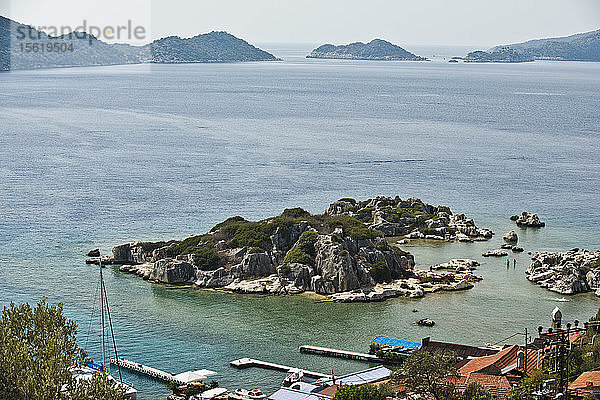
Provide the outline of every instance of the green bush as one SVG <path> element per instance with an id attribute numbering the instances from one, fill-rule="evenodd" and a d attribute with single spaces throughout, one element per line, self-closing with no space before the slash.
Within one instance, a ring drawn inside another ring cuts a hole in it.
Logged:
<path id="1" fill-rule="evenodd" d="M 259 247 L 265 250 L 269 249 L 272 245 L 269 233 L 261 223 L 250 223 L 237 226 L 233 237 L 230 241 L 230 245 L 233 247 Z"/>
<path id="2" fill-rule="evenodd" d="M 387 263 L 383 262 L 376 262 L 371 265 L 370 274 L 377 284 L 378 283 L 388 282 L 392 280 L 392 275 Z"/>
<path id="3" fill-rule="evenodd" d="M 230 225 L 241 222 L 246 221 L 243 217 L 239 216 L 235 216 L 229 218 L 222 222 L 214 226 L 210 231 L 210 232 L 214 232 L 224 227 L 230 226 Z"/>
<path id="4" fill-rule="evenodd" d="M 175 241 L 168 242 L 162 241 L 158 241 L 160 242 L 142 242 L 137 245 L 141 246 L 144 251 L 150 253 L 157 249 L 165 246 Z"/>
<path id="5" fill-rule="evenodd" d="M 318 233 L 313 231 L 307 231 L 302 233 L 295 245 L 289 250 L 284 259 L 284 263 L 297 263 L 309 265 L 314 265 L 315 261 L 316 251 L 314 246 L 318 238 Z"/>
<path id="6" fill-rule="evenodd" d="M 389 222 L 393 223 L 397 223 L 400 222 L 400 217 L 398 214 L 394 213 L 393 214 L 389 214 L 385 216 L 385 219 Z"/>
<path id="7" fill-rule="evenodd" d="M 284 259 L 284 263 L 296 263 L 308 265 L 314 265 L 315 260 L 309 254 L 302 252 L 298 247 L 294 247 L 289 250 Z"/>
<path id="8" fill-rule="evenodd" d="M 185 239 L 179 242 L 178 243 L 173 252 L 178 255 L 187 254 L 191 253 L 198 247 L 201 242 L 205 241 L 205 235 L 200 235 L 196 236 L 192 236 Z"/>
<path id="9" fill-rule="evenodd" d="M 301 208 L 292 208 L 290 209 L 285 209 L 281 216 L 281 217 L 288 218 L 304 218 L 312 216 L 309 212 Z"/>
<path id="10" fill-rule="evenodd" d="M 385 400 L 388 393 L 383 393 L 377 386 L 373 385 L 343 385 L 345 386 L 340 386 L 333 399 L 334 400 Z"/>
<path id="11" fill-rule="evenodd" d="M 383 233 L 369 228 L 363 223 L 355 218 L 345 215 L 341 215 L 336 219 L 331 222 L 331 227 L 341 227 L 344 229 L 345 233 L 349 235 L 353 240 L 372 239 L 383 236 Z"/>
<path id="12" fill-rule="evenodd" d="M 221 260 L 219 255 L 214 249 L 212 245 L 206 244 L 207 245 L 200 246 L 190 251 L 190 254 L 194 254 L 194 262 L 196 266 L 201 270 L 205 271 L 209 271 L 214 270 L 220 267 L 220 262 Z"/>

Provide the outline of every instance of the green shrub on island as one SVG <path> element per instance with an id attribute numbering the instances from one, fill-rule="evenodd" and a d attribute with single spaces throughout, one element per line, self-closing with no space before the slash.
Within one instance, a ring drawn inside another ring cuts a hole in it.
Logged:
<path id="1" fill-rule="evenodd" d="M 221 258 L 217 252 L 216 252 L 211 244 L 205 244 L 205 245 L 197 247 L 189 253 L 194 255 L 194 262 L 195 266 L 201 270 L 205 271 L 209 271 L 214 270 L 219 268 L 221 263 Z"/>
<path id="2" fill-rule="evenodd" d="M 221 229 L 222 228 L 234 223 L 239 222 L 247 222 L 243 217 L 239 216 L 233 216 L 235 217 L 231 217 L 220 223 L 219 223 L 212 228 L 211 228 L 210 232 L 215 232 Z"/>
<path id="3" fill-rule="evenodd" d="M 159 248 L 163 247 L 167 245 L 167 242 L 161 241 L 157 242 L 141 242 L 137 244 L 140 245 L 144 251 L 150 253 Z"/>
<path id="4" fill-rule="evenodd" d="M 332 234 L 336 228 L 342 228 L 344 234 L 355 240 L 373 239 L 384 236 L 381 232 L 373 230 L 357 219 L 347 215 L 332 216 L 325 214 L 312 215 L 301 208 L 285 209 L 282 215 L 255 222 L 247 220 L 240 216 L 231 217 L 213 227 L 208 234 L 191 236 L 180 241 L 143 242 L 139 244 L 145 252 L 150 253 L 157 249 L 174 244 L 173 249 L 166 254 L 171 257 L 179 255 L 194 254 L 198 268 L 205 270 L 212 270 L 217 268 L 223 263 L 219 254 L 214 248 L 217 242 L 225 242 L 224 248 L 236 248 L 249 247 L 249 253 L 256 253 L 270 251 L 273 247 L 271 237 L 279 228 L 286 229 L 304 220 L 318 232 L 305 233 L 294 247 L 286 256 L 285 262 L 296 262 L 313 265 L 315 256 L 314 245 L 318 234 Z M 336 242 L 343 243 L 344 239 L 341 235 L 337 235 L 333 238 Z"/>
<path id="5" fill-rule="evenodd" d="M 208 235 L 200 235 L 196 236 L 192 236 L 188 237 L 177 243 L 173 252 L 177 255 L 181 255 L 190 254 L 194 253 L 197 248 L 201 245 L 205 245 L 211 242 L 212 238 Z"/>
<path id="6" fill-rule="evenodd" d="M 378 237 L 382 237 L 383 233 L 375 230 L 368 227 L 363 223 L 355 218 L 351 217 L 347 215 L 341 215 L 332 221 L 331 225 L 335 227 L 342 227 L 345 233 L 349 235 L 353 240 L 359 240 L 374 239 Z"/>
<path id="7" fill-rule="evenodd" d="M 300 236 L 293 248 L 289 250 L 284 259 L 285 264 L 293 263 L 306 264 L 311 266 L 315 264 L 316 251 L 314 246 L 318 238 L 318 233 L 313 231 L 306 231 L 300 235 Z"/>
<path id="8" fill-rule="evenodd" d="M 311 214 L 307 211 L 301 208 L 297 207 L 298 208 L 285 209 L 281 216 L 281 217 L 286 218 L 290 218 L 294 219 L 299 218 L 307 218 L 311 216 Z"/>
<path id="9" fill-rule="evenodd" d="M 269 232 L 265 230 L 263 225 L 259 223 L 246 223 L 235 226 L 235 232 L 232 239 L 229 242 L 230 246 L 235 248 L 244 247 L 259 247 L 263 249 L 269 249 L 272 245 L 270 238 Z"/>
<path id="10" fill-rule="evenodd" d="M 370 269 L 370 273 L 375 282 L 378 283 L 390 282 L 392 279 L 392 275 L 387 263 L 383 262 L 376 262 L 372 264 Z"/>

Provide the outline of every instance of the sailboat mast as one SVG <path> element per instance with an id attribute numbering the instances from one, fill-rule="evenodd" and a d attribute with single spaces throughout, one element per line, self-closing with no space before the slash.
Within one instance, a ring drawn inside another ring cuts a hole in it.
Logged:
<path id="1" fill-rule="evenodd" d="M 108 297 L 106 293 L 106 288 L 103 281 L 101 283 L 101 289 L 104 293 L 104 298 L 106 303 L 106 307 L 109 324 L 112 339 L 113 347 L 114 352 L 116 360 L 118 360 L 118 355 L 117 350 L 112 321 L 110 310 L 109 306 Z M 120 382 L 123 383 L 123 382 L 120 365 L 117 361 L 117 364 L 119 375 Z"/>
<path id="2" fill-rule="evenodd" d="M 104 311 L 104 293 L 103 286 L 104 288 L 102 267 L 101 256 L 99 258 L 100 281 L 101 289 L 100 287 L 101 305 L 101 327 L 102 331 L 101 335 L 102 339 L 102 369 L 105 370 L 105 341 L 104 332 L 105 328 Z"/>

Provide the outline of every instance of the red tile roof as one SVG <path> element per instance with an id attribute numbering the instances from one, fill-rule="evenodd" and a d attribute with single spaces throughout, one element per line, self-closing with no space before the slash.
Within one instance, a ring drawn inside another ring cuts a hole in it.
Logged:
<path id="1" fill-rule="evenodd" d="M 332 398 L 334 397 L 338 390 L 338 385 L 331 385 L 322 390 L 317 392 L 319 395 L 327 397 Z"/>
<path id="2" fill-rule="evenodd" d="M 497 397 L 506 398 L 511 394 L 512 387 L 508 380 L 505 376 L 496 376 L 474 372 L 465 375 L 449 378 L 448 382 L 453 384 L 458 391 L 463 392 L 471 383 L 477 383 L 484 387 Z"/>
<path id="3" fill-rule="evenodd" d="M 458 370 L 461 375 L 467 375 L 474 372 L 479 372 L 491 375 L 499 375 L 509 373 L 502 371 L 512 366 L 511 370 L 517 370 L 523 373 L 522 369 L 516 369 L 517 357 L 519 350 L 524 350 L 522 346 L 514 345 L 493 355 L 482 357 L 473 358 L 463 365 Z M 538 350 L 531 349 L 527 349 L 527 374 L 541 367 L 543 359 L 542 353 Z"/>
<path id="4" fill-rule="evenodd" d="M 569 391 L 584 394 L 590 392 L 600 392 L 600 371 L 589 371 L 583 373 L 568 387 Z"/>

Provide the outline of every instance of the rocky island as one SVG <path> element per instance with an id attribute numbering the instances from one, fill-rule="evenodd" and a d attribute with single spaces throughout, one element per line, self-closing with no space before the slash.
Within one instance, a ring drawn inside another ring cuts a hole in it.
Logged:
<path id="1" fill-rule="evenodd" d="M 599 30 L 563 37 L 532 40 L 522 43 L 497 46 L 485 51 L 475 51 L 468 54 L 465 58 L 465 62 L 525 62 L 539 60 L 574 61 L 600 61 L 600 30 Z"/>
<path id="2" fill-rule="evenodd" d="M 517 226 L 526 228 L 531 227 L 536 228 L 545 227 L 545 223 L 540 220 L 537 214 L 523 211 L 521 215 L 514 215 L 509 218 L 518 225 Z"/>
<path id="3" fill-rule="evenodd" d="M 584 292 L 595 291 L 596 296 L 600 296 L 600 250 L 592 251 L 576 248 L 563 253 L 557 252 L 538 252 L 532 257 L 532 261 L 526 271 L 527 279 L 534 283 L 551 291 L 566 295 L 570 295 Z"/>
<path id="4" fill-rule="evenodd" d="M 207 233 L 165 242 L 133 242 L 115 246 L 112 250 L 112 256 L 102 258 L 103 264 L 121 265 L 120 271 L 135 274 L 147 280 L 159 283 L 219 289 L 239 293 L 278 294 L 295 294 L 307 291 L 329 296 L 333 301 L 376 301 L 398 296 L 421 297 L 428 292 L 469 289 L 477 278 L 471 274 L 478 264 L 472 260 L 456 260 L 424 271 L 415 270 L 414 256 L 389 242 L 399 235 L 423 238 L 434 236 L 439 240 L 484 239 L 493 236 L 490 230 L 477 228 L 472 220 L 461 214 L 453 214 L 447 206 L 433 206 L 415 198 L 403 200 L 398 197 L 379 197 L 362 201 L 347 198 L 333 202 L 324 213 L 314 215 L 300 208 L 286 209 L 281 215 L 255 222 L 239 217 L 232 217 L 218 224 Z M 88 263 L 99 263 L 98 252 L 92 251 Z"/>
<path id="5" fill-rule="evenodd" d="M 191 38 L 169 37 L 157 40 L 143 46 L 134 46 L 120 43 L 108 44 L 85 32 L 75 32 L 55 37 L 31 27 L 0 16 L 0 70 L 13 70 L 81 66 L 96 66 L 150 63 L 218 63 L 256 61 L 276 61 L 276 57 L 226 32 L 212 32 L 195 36 Z M 31 46 L 30 51 L 25 51 L 21 46 L 27 43 Z M 52 44 L 52 51 L 44 50 L 48 44 Z"/>
<path id="6" fill-rule="evenodd" d="M 374 60 L 401 61 L 427 61 L 427 59 L 416 55 L 407 51 L 401 47 L 381 39 L 375 39 L 367 43 L 357 42 L 346 45 L 339 45 L 325 44 L 313 50 L 306 58 L 334 59 Z"/>

